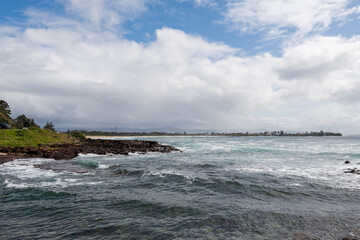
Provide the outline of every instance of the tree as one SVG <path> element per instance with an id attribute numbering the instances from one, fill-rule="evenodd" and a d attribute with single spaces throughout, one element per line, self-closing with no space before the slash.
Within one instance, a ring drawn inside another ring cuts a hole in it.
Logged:
<path id="1" fill-rule="evenodd" d="M 39 128 L 39 127 L 34 121 L 34 119 L 27 118 L 24 114 L 20 115 L 14 120 L 15 129 L 16 128 L 20 129 L 23 128 L 31 128 L 29 127 Z"/>
<path id="2" fill-rule="evenodd" d="M 84 141 L 86 140 L 86 136 L 80 131 L 72 131 L 71 134 L 72 137 L 79 141 Z"/>
<path id="3" fill-rule="evenodd" d="M 0 100 L 0 112 L 4 114 L 8 117 L 10 117 L 11 113 L 11 111 L 10 107 L 6 101 L 2 100 Z"/>
<path id="4" fill-rule="evenodd" d="M 42 128 L 50 130 L 55 131 L 54 124 L 51 122 L 47 122 L 45 126 Z"/>

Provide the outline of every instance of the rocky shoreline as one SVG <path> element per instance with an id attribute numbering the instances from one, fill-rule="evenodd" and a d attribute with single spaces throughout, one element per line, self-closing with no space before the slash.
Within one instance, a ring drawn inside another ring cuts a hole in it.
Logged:
<path id="1" fill-rule="evenodd" d="M 12 146 L 0 147 L 0 164 L 17 159 L 26 158 L 51 158 L 57 160 L 66 160 L 75 158 L 80 154 L 97 154 L 101 155 L 110 154 L 116 154 L 127 155 L 130 153 L 140 153 L 144 154 L 148 152 L 156 152 L 167 153 L 180 150 L 172 146 L 162 145 L 155 141 L 127 140 L 118 140 L 96 139 L 86 139 L 85 141 L 77 143 L 72 143 L 49 145 L 41 145 L 34 147 L 14 147 Z"/>

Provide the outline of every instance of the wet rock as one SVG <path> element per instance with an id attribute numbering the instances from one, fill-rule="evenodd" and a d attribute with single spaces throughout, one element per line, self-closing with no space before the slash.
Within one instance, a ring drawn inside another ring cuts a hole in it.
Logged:
<path id="1" fill-rule="evenodd" d="M 343 240 L 360 240 L 360 237 L 356 236 L 352 235 L 354 234 L 348 234 L 350 235 L 342 238 L 340 239 Z"/>
<path id="2" fill-rule="evenodd" d="M 359 170 L 356 168 L 350 169 L 352 168 L 349 168 L 343 172 L 347 173 L 360 174 L 360 170 Z"/>
<path id="3" fill-rule="evenodd" d="M 71 144 L 67 143 L 65 144 L 43 145 L 35 147 L 0 147 L 0 152 L 8 154 L 0 156 L 0 164 L 11 160 L 15 158 L 52 158 L 56 160 L 68 160 L 77 157 L 80 153 L 85 154 L 89 154 L 89 153 L 102 155 L 109 154 L 115 154 L 128 155 L 129 153 L 133 153 L 140 152 L 138 153 L 156 152 L 167 153 L 180 150 L 172 146 L 162 145 L 155 141 L 124 140 L 89 139 L 85 141 L 80 143 Z"/>
<path id="4" fill-rule="evenodd" d="M 347 160 L 343 163 L 348 164 L 352 163 L 348 160 Z"/>
<path id="5" fill-rule="evenodd" d="M 303 233 L 296 233 L 294 234 L 292 239 L 295 240 L 312 240 L 310 237 Z"/>

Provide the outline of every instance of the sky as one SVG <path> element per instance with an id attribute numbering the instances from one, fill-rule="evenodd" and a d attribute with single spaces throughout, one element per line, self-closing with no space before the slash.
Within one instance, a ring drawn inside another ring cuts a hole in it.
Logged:
<path id="1" fill-rule="evenodd" d="M 289 131 L 331 131 L 352 134 L 360 133 L 360 2 L 355 0 L 136 0 L 4 0 L 0 2 L 0 98 L 10 103 L 13 118 L 24 113 L 41 125 L 51 120 L 57 129 L 113 129 L 115 125 L 122 130 L 147 129 L 166 130 L 173 129 L 185 131 L 207 130 L 237 132 L 242 131 L 284 130 Z"/>

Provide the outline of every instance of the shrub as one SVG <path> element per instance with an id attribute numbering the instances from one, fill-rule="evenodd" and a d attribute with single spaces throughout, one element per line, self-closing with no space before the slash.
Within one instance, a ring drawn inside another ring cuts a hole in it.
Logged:
<path id="1" fill-rule="evenodd" d="M 34 119 L 27 118 L 24 114 L 20 115 L 14 120 L 14 127 L 18 129 L 27 128 L 31 128 L 31 127 L 35 128 L 39 128 L 39 127 L 34 121 Z"/>
<path id="2" fill-rule="evenodd" d="M 86 137 L 82 132 L 78 131 L 73 131 L 72 133 L 71 131 L 71 136 L 75 139 L 81 141 L 85 141 L 86 139 Z"/>
<path id="3" fill-rule="evenodd" d="M 45 126 L 42 128 L 50 130 L 55 131 L 54 124 L 51 122 L 47 122 Z"/>
<path id="4" fill-rule="evenodd" d="M 2 100 L 0 100 L 0 112 L 4 114 L 8 117 L 10 117 L 11 113 L 11 111 L 10 107 L 6 101 Z"/>

